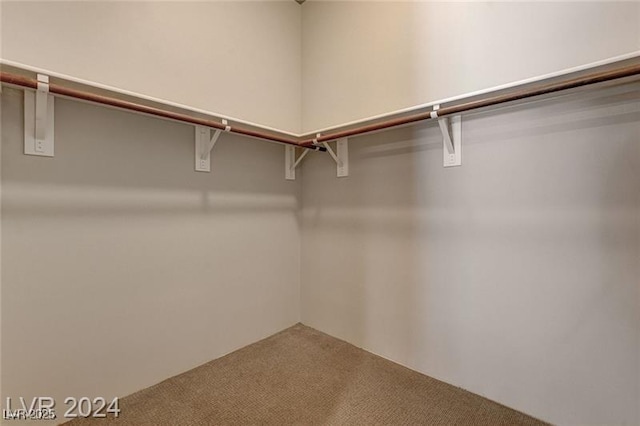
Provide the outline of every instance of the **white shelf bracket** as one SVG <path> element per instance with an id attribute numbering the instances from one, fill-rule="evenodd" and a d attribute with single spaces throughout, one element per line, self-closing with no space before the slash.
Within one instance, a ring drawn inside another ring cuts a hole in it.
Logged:
<path id="1" fill-rule="evenodd" d="M 345 177 L 349 176 L 348 144 L 348 138 L 341 138 L 336 141 L 336 152 L 332 149 L 328 142 L 322 142 L 322 144 L 327 150 L 327 151 L 336 163 L 337 167 L 337 177 Z"/>
<path id="2" fill-rule="evenodd" d="M 439 105 L 435 105 L 431 114 L 431 118 L 437 119 L 441 131 L 443 136 L 443 166 L 448 167 L 461 166 L 462 160 L 461 127 L 461 116 L 443 117 L 439 118 L 437 112 L 439 108 Z"/>
<path id="3" fill-rule="evenodd" d="M 296 158 L 296 147 L 292 145 L 285 145 L 285 180 L 295 180 L 296 176 L 296 169 L 308 153 L 311 150 L 304 149 L 301 155 Z"/>
<path id="4" fill-rule="evenodd" d="M 37 88 L 36 92 L 24 91 L 24 154 L 30 155 L 54 157 L 54 97 L 49 92 L 49 78 L 47 75 L 37 74 Z"/>
<path id="5" fill-rule="evenodd" d="M 196 125 L 195 128 L 195 171 L 210 172 L 211 168 L 210 164 L 211 152 L 222 132 L 222 130 L 216 129 L 212 135 L 211 132 L 212 129 L 206 126 Z"/>

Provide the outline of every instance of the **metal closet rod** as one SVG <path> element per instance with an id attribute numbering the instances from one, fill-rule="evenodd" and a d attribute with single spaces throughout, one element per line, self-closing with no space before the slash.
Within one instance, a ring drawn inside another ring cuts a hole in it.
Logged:
<path id="1" fill-rule="evenodd" d="M 438 109 L 436 115 L 432 116 L 432 111 L 428 111 L 378 122 L 348 129 L 331 131 L 317 135 L 305 135 L 299 143 L 304 147 L 311 146 L 315 144 L 377 131 L 439 117 L 467 112 L 478 109 L 530 98 L 552 93 L 633 76 L 640 75 L 640 63 L 607 71 L 596 72 L 558 82 L 545 84 L 507 94 L 490 96 L 482 99 L 445 107 Z"/>
<path id="2" fill-rule="evenodd" d="M 209 127 L 259 139 L 310 149 L 326 151 L 326 148 L 315 146 L 320 143 L 382 130 L 440 117 L 467 112 L 474 110 L 590 85 L 633 76 L 640 75 L 640 64 L 634 64 L 606 71 L 598 71 L 561 81 L 544 84 L 506 94 L 490 96 L 481 99 L 443 107 L 438 110 L 436 116 L 431 110 L 401 117 L 393 118 L 343 130 L 338 127 L 318 135 L 308 135 L 287 137 L 264 131 L 258 127 L 254 129 L 234 126 L 227 127 L 224 123 L 208 119 L 204 119 L 119 99 L 70 88 L 57 84 L 49 84 L 49 92 L 59 95 L 169 119 Z M 37 80 L 15 74 L 0 72 L 0 82 L 37 90 Z"/>

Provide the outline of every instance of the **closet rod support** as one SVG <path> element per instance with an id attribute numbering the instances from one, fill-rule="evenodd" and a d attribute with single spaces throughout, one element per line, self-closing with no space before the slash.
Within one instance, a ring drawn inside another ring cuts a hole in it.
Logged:
<path id="1" fill-rule="evenodd" d="M 328 142 L 321 142 L 327 151 L 336 163 L 337 167 L 337 177 L 345 177 L 349 176 L 348 146 L 348 138 L 341 138 L 336 141 L 336 152 L 332 149 Z"/>
<path id="2" fill-rule="evenodd" d="M 295 180 L 296 176 L 296 169 L 301 163 L 304 158 L 305 158 L 309 151 L 308 149 L 304 149 L 301 155 L 296 158 L 296 146 L 286 145 L 285 148 L 285 180 Z"/>
<path id="3" fill-rule="evenodd" d="M 443 137 L 443 166 L 448 167 L 461 166 L 462 145 L 461 144 L 461 115 L 439 117 L 438 112 L 440 105 L 434 105 L 433 110 L 430 114 L 432 119 L 437 119 L 439 127 Z"/>
<path id="4" fill-rule="evenodd" d="M 36 92 L 24 91 L 24 154 L 29 155 L 54 157 L 54 97 L 49 92 L 49 78 L 47 75 L 37 74 Z"/>
<path id="5" fill-rule="evenodd" d="M 222 132 L 222 130 L 217 129 L 211 134 L 212 129 L 206 126 L 196 125 L 195 128 L 195 171 L 210 172 L 211 168 L 210 164 L 211 156 L 211 152 L 218 140 Z"/>

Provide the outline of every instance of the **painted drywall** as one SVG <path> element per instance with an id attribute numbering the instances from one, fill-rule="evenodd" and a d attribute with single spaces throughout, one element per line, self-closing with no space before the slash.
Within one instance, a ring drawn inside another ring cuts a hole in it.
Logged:
<path id="1" fill-rule="evenodd" d="M 640 49 L 640 5 L 636 2 L 366 2 L 308 0 L 302 7 L 291 0 L 258 2 L 213 1 L 209 2 L 1 2 L 4 10 L 0 24 L 3 58 L 176 102 L 292 132 L 309 131 L 587 63 Z"/>
<path id="2" fill-rule="evenodd" d="M 303 53 L 302 60 L 303 90 L 303 130 L 307 132 L 392 111 L 569 68 L 640 50 L 640 2 L 408 2 L 330 1 L 308 0 L 303 7 Z"/>
<path id="3" fill-rule="evenodd" d="M 382 134 L 352 145 L 352 177 L 334 181 L 331 160 L 317 153 L 305 160 L 305 253 L 304 322 L 404 364 L 540 417 L 559 422 L 638 422 L 640 387 L 638 304 L 638 153 L 628 138 L 638 136 L 637 112 L 619 113 L 625 102 L 600 100 L 596 103 L 554 107 L 570 116 L 557 120 L 539 109 L 465 120 L 465 131 L 476 131 L 475 142 L 465 148 L 465 166 L 457 173 L 442 170 L 438 131 L 426 127 Z M 298 318 L 295 215 L 297 187 L 281 182 L 282 148 L 227 136 L 217 146 L 212 175 L 193 174 L 192 131 L 187 127 L 62 101 L 55 160 L 21 156 L 20 96 L 4 94 L 3 167 L 3 285 L 3 395 L 48 395 L 124 395 L 285 327 Z M 421 15 L 407 8 L 456 8 L 447 4 L 403 5 L 379 12 L 344 14 L 336 2 L 332 13 L 306 12 L 301 58 L 305 74 L 306 123 L 313 128 L 456 94 L 447 84 L 478 85 L 456 89 L 467 91 L 628 52 L 640 46 L 638 30 L 629 16 L 639 16 L 638 4 L 572 4 L 573 18 L 565 5 L 468 4 L 470 11 L 425 25 Z M 273 24 L 263 33 L 266 11 L 206 13 L 205 8 L 242 6 L 180 3 L 203 13 L 165 3 L 55 3 L 35 5 L 3 2 L 2 47 L 14 46 L 5 58 L 293 130 L 299 125 L 291 106 L 301 78 L 271 62 L 271 50 L 281 48 L 280 59 L 289 57 L 293 31 Z M 506 28 L 491 23 L 494 31 L 510 35 L 499 40 L 475 36 L 489 10 L 515 20 Z M 450 36 L 447 48 L 425 44 L 447 32 L 461 15 L 471 31 Z M 472 57 L 493 67 L 456 66 L 460 58 Z M 182 87 L 166 84 L 166 76 L 188 76 Z M 247 26 L 226 27 L 255 14 L 261 17 Z M 31 23 L 41 12 L 59 19 L 39 19 L 43 26 L 33 30 Z M 326 33 L 316 35 L 316 20 L 330 20 Z M 397 48 L 408 35 L 412 34 L 412 53 Z M 221 38 L 190 37 L 205 28 Z M 569 115 L 584 110 L 596 124 Z M 351 50 L 366 45 L 367 61 Z M 158 21 L 167 28 L 157 46 Z M 202 41 L 211 54 L 189 47 Z M 515 59 L 496 75 L 506 55 Z M 517 56 L 532 48 L 535 60 Z M 53 41 L 72 50 L 51 49 Z M 392 7 L 361 3 L 362 8 Z M 281 42 L 267 43 L 276 32 Z M 241 45 L 253 50 L 245 58 Z M 408 16 L 421 25 L 407 25 Z M 532 12 L 507 12 L 510 7 Z M 420 56 L 425 45 L 432 54 Z M 171 60 L 177 49 L 182 60 Z M 302 8 L 317 7 L 311 0 Z"/>
<path id="4" fill-rule="evenodd" d="M 513 108 L 463 117 L 463 166 L 443 169 L 442 138 L 437 126 L 429 124 L 349 140 L 350 177 L 337 179 L 331 158 L 315 156 L 308 159 L 303 170 L 302 322 L 416 370 L 556 424 L 640 424 L 640 206 L 640 84 L 631 93 L 613 95 L 593 91 L 594 95 Z"/>
<path id="5" fill-rule="evenodd" d="M 285 181 L 283 146 L 223 134 L 214 148 L 211 173 L 194 172 L 194 128 L 190 126 L 62 99 L 56 99 L 55 134 L 55 158 L 23 156 L 22 92 L 5 88 L 2 97 L 2 398 L 53 396 L 58 403 L 58 415 L 62 417 L 64 397 L 127 395 L 286 328 L 299 321 L 300 238 L 298 220 L 300 182 Z"/>
<path id="6" fill-rule="evenodd" d="M 3 58 L 88 80 L 289 131 L 298 132 L 300 127 L 301 95 L 300 7 L 295 1 L 277 1 L 137 2 L 132 1 L 64 2 L 2 2 L 3 11 L 0 26 Z"/>

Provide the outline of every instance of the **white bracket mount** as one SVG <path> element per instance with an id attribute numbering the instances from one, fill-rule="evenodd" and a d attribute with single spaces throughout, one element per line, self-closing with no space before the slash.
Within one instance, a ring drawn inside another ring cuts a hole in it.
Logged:
<path id="1" fill-rule="evenodd" d="M 217 129 L 211 134 L 212 129 L 206 126 L 196 125 L 195 128 L 195 171 L 210 172 L 211 168 L 211 152 L 222 132 L 222 130 Z M 225 131 L 229 131 L 230 128 L 226 120 L 223 120 L 223 125 L 225 125 Z"/>
<path id="2" fill-rule="evenodd" d="M 285 145 L 285 180 L 295 180 L 296 175 L 295 171 L 297 167 L 306 156 L 310 150 L 308 149 L 304 149 L 301 155 L 296 158 L 296 147 L 292 145 Z"/>
<path id="3" fill-rule="evenodd" d="M 53 95 L 49 94 L 49 77 L 42 74 L 37 74 L 37 88 L 36 92 L 24 91 L 24 154 L 30 155 L 54 157 L 54 99 Z"/>
<path id="4" fill-rule="evenodd" d="M 348 138 L 341 138 L 336 141 L 336 151 L 334 152 L 328 142 L 322 142 L 322 144 L 327 150 L 327 151 L 336 163 L 337 167 L 337 177 L 345 177 L 349 176 L 349 170 L 348 147 Z M 317 137 L 321 136 L 318 133 Z"/>
<path id="5" fill-rule="evenodd" d="M 438 118 L 438 113 L 439 105 L 435 105 L 431 114 L 431 118 L 438 119 L 438 123 L 443 136 L 443 166 L 448 167 L 461 166 L 462 162 L 461 128 L 461 116 L 445 117 Z"/>

